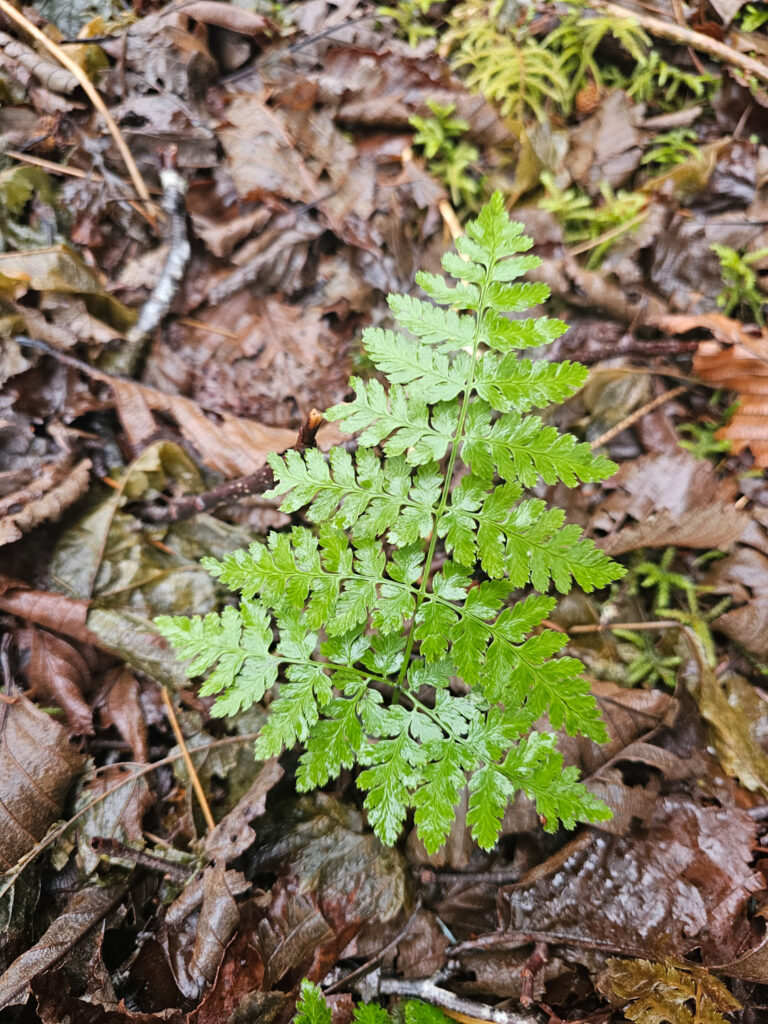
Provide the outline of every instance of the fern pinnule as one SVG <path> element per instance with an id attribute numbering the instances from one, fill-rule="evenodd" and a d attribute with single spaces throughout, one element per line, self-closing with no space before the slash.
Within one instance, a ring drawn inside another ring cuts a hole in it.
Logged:
<path id="1" fill-rule="evenodd" d="M 545 712 L 552 728 L 602 741 L 607 735 L 577 659 L 559 656 L 567 636 L 543 626 L 556 601 L 546 591 L 603 587 L 624 572 L 557 509 L 523 493 L 539 479 L 571 486 L 608 477 L 616 467 L 568 434 L 561 434 L 529 411 L 565 399 L 582 385 L 587 371 L 578 364 L 517 356 L 517 351 L 550 342 L 566 329 L 559 320 L 507 318 L 546 298 L 546 287 L 518 279 L 537 263 L 520 225 L 510 221 L 497 192 L 442 262 L 448 277 L 422 273 L 416 278 L 429 299 L 390 295 L 390 307 L 406 333 L 369 327 L 362 336 L 367 355 L 389 384 L 352 378 L 353 399 L 327 410 L 326 417 L 358 435 L 357 450 L 292 451 L 269 458 L 282 511 L 303 514 L 310 526 L 297 525 L 205 566 L 224 584 L 241 594 L 241 606 L 199 619 L 161 617 L 157 625 L 196 675 L 213 668 L 202 692 L 219 694 L 213 713 L 227 715 L 258 700 L 280 679 L 255 755 L 262 759 L 301 744 L 296 786 L 306 791 L 357 765 L 369 820 L 384 842 L 394 843 L 412 809 L 419 836 L 431 852 L 445 842 L 463 786 L 470 785 L 468 821 L 479 844 L 488 848 L 496 841 L 506 805 L 520 789 L 534 800 L 547 828 L 610 817 L 609 810 L 578 781 L 576 769 L 563 767 L 554 732 L 531 730 Z"/>

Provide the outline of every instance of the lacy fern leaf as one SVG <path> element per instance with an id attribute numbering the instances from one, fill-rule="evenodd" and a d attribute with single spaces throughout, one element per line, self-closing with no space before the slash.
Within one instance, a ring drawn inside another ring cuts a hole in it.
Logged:
<path id="1" fill-rule="evenodd" d="M 546 344 L 566 329 L 558 320 L 507 318 L 546 298 L 545 286 L 517 280 L 537 263 L 520 225 L 510 221 L 497 192 L 443 262 L 447 276 L 419 274 L 418 281 L 432 300 L 390 295 L 389 304 L 403 331 L 367 329 L 362 337 L 367 353 L 386 381 L 353 379 L 354 399 L 328 410 L 325 417 L 358 434 L 356 451 L 290 451 L 269 458 L 282 511 L 303 514 L 310 527 L 298 525 L 205 566 L 221 582 L 241 595 L 241 605 L 201 619 L 160 618 L 157 626 L 187 660 L 191 677 L 209 672 L 201 692 L 219 695 L 213 712 L 225 716 L 248 706 L 275 686 L 268 719 L 255 747 L 259 759 L 302 745 L 296 779 L 300 791 L 319 786 L 356 765 L 370 824 L 384 842 L 394 843 L 412 811 L 419 835 L 430 852 L 440 848 L 450 830 L 463 787 L 469 786 L 468 824 L 483 848 L 495 844 L 506 806 L 519 790 L 534 800 L 547 829 L 610 817 L 610 811 L 578 781 L 575 769 L 564 768 L 554 733 L 532 729 L 545 713 L 552 728 L 602 741 L 606 732 L 577 659 L 558 656 L 568 638 L 543 626 L 556 601 L 546 591 L 604 587 L 624 571 L 563 518 L 564 512 L 524 493 L 541 478 L 548 484 L 602 480 L 616 469 L 610 461 L 530 412 L 573 395 L 586 379 L 583 366 L 517 356 L 517 351 Z"/>

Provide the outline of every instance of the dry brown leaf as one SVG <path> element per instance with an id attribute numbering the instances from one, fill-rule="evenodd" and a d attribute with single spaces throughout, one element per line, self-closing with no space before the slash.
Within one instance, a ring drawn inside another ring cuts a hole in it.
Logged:
<path id="1" fill-rule="evenodd" d="M 718 481 L 711 463 L 696 458 L 688 452 L 680 451 L 649 455 L 624 463 L 606 485 L 613 492 L 604 499 L 592 522 L 593 527 L 608 533 L 597 541 L 609 554 L 617 554 L 639 547 L 656 547 L 677 546 L 726 550 L 741 537 L 750 522 L 749 513 L 735 508 L 736 484 L 733 480 Z M 628 516 L 637 521 L 635 525 L 624 525 Z"/>
<path id="2" fill-rule="evenodd" d="M 51 824 L 61 816 L 64 800 L 74 777 L 83 765 L 84 757 L 70 746 L 66 729 L 21 694 L 0 701 L 0 862 L 5 870 L 9 869 L 43 837 Z"/>
<path id="3" fill-rule="evenodd" d="M 268 426 L 225 413 L 218 416 L 218 423 L 208 417 L 196 403 L 180 395 L 168 395 L 133 381 L 111 378 L 110 382 L 115 396 L 117 412 L 133 448 L 138 451 L 156 434 L 158 427 L 151 412 L 162 412 L 174 418 L 185 438 L 193 444 L 205 465 L 228 477 L 244 476 L 252 473 L 265 464 L 267 453 L 284 450 L 295 443 L 295 431 Z"/>
<path id="4" fill-rule="evenodd" d="M 91 463 L 89 459 L 83 459 L 73 467 L 68 462 L 43 464 L 36 478 L 20 489 L 0 497 L 0 546 L 16 541 L 24 534 L 46 521 L 57 522 L 64 511 L 82 496 L 89 487 Z"/>

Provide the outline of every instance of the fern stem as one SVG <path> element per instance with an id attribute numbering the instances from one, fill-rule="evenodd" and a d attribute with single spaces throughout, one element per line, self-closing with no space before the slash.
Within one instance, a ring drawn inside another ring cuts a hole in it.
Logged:
<path id="1" fill-rule="evenodd" d="M 396 693 L 402 690 L 415 640 L 414 634 L 415 620 L 425 596 L 438 538 L 437 527 L 446 508 L 452 487 L 452 479 L 459 448 L 463 435 L 466 418 L 471 400 L 485 308 L 486 291 L 496 259 L 493 259 L 489 266 L 479 297 L 475 330 L 472 342 L 472 356 L 467 378 L 467 383 L 462 402 L 456 432 L 452 440 L 449 458 L 439 504 L 435 512 L 432 534 L 425 561 L 421 584 L 416 597 L 416 604 L 401 667 L 394 687 Z"/>

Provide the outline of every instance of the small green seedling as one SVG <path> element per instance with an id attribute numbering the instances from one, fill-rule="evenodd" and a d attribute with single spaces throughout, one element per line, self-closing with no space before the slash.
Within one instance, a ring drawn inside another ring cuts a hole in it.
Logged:
<path id="1" fill-rule="evenodd" d="M 728 246 L 715 243 L 709 247 L 718 256 L 723 282 L 723 288 L 717 296 L 717 304 L 728 317 L 748 306 L 754 321 L 762 327 L 765 323 L 763 307 L 766 303 L 766 296 L 757 286 L 757 275 L 753 265 L 768 258 L 768 248 L 762 248 L 750 253 L 740 252 Z"/>

